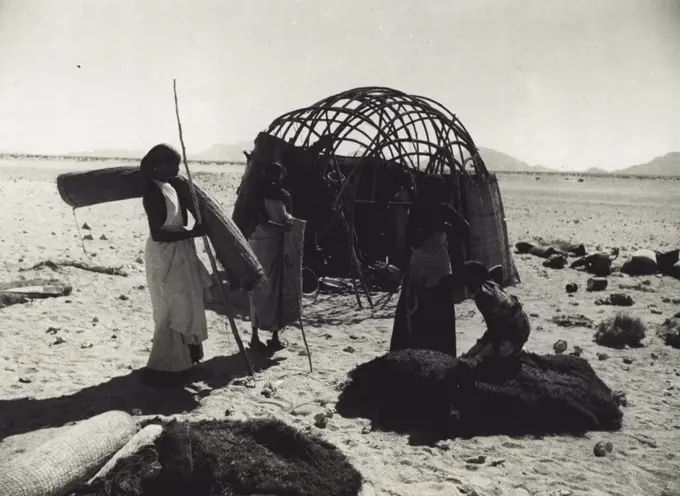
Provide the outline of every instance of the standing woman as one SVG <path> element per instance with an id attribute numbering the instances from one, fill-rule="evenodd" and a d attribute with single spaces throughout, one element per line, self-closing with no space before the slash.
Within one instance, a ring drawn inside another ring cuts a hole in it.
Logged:
<path id="1" fill-rule="evenodd" d="M 448 194 L 444 177 L 440 175 L 429 175 L 424 177 L 417 193 L 416 201 L 410 213 L 406 228 L 407 243 L 412 253 L 409 264 L 403 279 L 402 288 L 395 317 L 390 351 L 405 349 L 430 349 L 456 356 L 455 316 L 452 273 L 447 243 L 456 241 L 467 232 L 468 224 L 462 216 L 446 202 Z"/>
<path id="2" fill-rule="evenodd" d="M 284 288 L 283 273 L 283 250 L 285 234 L 293 229 L 292 202 L 291 196 L 282 186 L 286 171 L 284 165 L 277 161 L 268 164 L 264 173 L 261 195 L 257 205 L 258 224 L 250 239 L 249 244 L 263 267 L 267 278 L 264 285 L 251 293 L 250 301 L 252 334 L 250 348 L 263 350 L 266 346 L 259 340 L 259 330 L 272 331 L 272 337 L 268 344 L 271 351 L 283 350 L 284 346 L 279 337 L 281 329 L 282 296 Z"/>
<path id="3" fill-rule="evenodd" d="M 140 168 L 147 181 L 143 202 L 151 234 L 146 243 L 145 256 L 146 275 L 151 297 L 155 326 L 152 349 L 145 372 L 145 379 L 148 383 L 159 386 L 170 386 L 180 384 L 189 371 L 203 356 L 202 342 L 207 339 L 207 326 L 203 296 L 204 288 L 211 286 L 210 275 L 198 258 L 193 238 L 205 234 L 204 226 L 196 224 L 191 198 L 179 197 L 177 188 L 179 168 L 181 157 L 175 150 L 164 144 L 159 144 L 151 149 L 142 160 Z"/>

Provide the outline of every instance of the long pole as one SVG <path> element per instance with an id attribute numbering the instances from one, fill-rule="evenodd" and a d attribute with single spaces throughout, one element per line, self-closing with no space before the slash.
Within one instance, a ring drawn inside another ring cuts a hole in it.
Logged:
<path id="1" fill-rule="evenodd" d="M 187 173 L 194 208 L 196 215 L 196 220 L 200 225 L 202 222 L 202 217 L 191 174 L 187 161 L 182 129 L 179 113 L 177 92 L 175 79 L 173 79 L 173 87 L 176 117 L 178 126 L 184 166 Z M 217 281 L 224 308 L 227 309 L 227 299 L 226 292 L 220 279 L 215 259 L 206 234 L 202 236 L 204 242 L 205 250 L 209 257 L 214 277 Z M 233 317 L 227 316 L 234 338 L 243 357 L 250 375 L 254 378 L 254 370 L 246 352 Z"/>

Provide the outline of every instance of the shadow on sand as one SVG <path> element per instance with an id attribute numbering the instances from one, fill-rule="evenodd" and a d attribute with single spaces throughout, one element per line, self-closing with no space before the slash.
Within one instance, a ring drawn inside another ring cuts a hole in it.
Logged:
<path id="1" fill-rule="evenodd" d="M 106 382 L 80 390 L 70 395 L 43 399 L 25 398 L 6 400 L 0 400 L 0 441 L 7 437 L 47 427 L 59 427 L 72 422 L 82 420 L 110 410 L 121 410 L 136 415 L 169 415 L 189 412 L 198 407 L 202 398 L 208 396 L 212 391 L 226 386 L 236 379 L 248 376 L 243 359 L 238 353 L 230 356 L 215 357 L 196 366 L 187 385 L 201 383 L 206 386 L 197 392 L 186 388 L 158 389 L 147 386 L 140 382 L 143 369 L 135 370 L 126 375 L 113 378 Z M 250 352 L 249 356 L 256 373 L 279 363 L 281 359 Z"/>

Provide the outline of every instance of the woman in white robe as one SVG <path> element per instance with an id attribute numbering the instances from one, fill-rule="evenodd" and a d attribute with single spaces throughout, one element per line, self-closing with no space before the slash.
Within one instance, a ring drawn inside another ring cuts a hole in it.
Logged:
<path id="1" fill-rule="evenodd" d="M 172 386 L 181 383 L 190 369 L 203 357 L 202 342 L 207 339 L 207 326 L 204 302 L 204 288 L 210 287 L 211 281 L 209 274 L 197 256 L 194 238 L 203 235 L 205 231 L 202 225 L 196 225 L 191 198 L 179 198 L 176 186 L 180 157 L 176 151 L 166 145 L 158 145 L 151 149 L 141 162 L 141 169 L 148 181 L 143 201 L 149 224 L 150 232 L 145 251 L 145 265 L 155 324 L 152 348 L 145 372 L 145 382 L 159 386 Z"/>

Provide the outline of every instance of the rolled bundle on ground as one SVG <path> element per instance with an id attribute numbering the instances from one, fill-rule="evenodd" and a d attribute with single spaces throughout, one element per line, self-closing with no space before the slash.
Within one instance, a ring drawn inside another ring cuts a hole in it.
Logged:
<path id="1" fill-rule="evenodd" d="M 111 411 L 91 418 L 80 423 L 33 450 L 22 454 L 0 465 L 0 494 L 16 496 L 61 496 L 74 487 L 86 481 L 112 456 L 130 440 L 137 431 L 137 423 L 127 412 Z"/>
<path id="2" fill-rule="evenodd" d="M 202 218 L 207 228 L 207 234 L 214 248 L 216 257 L 224 268 L 231 290 L 242 289 L 250 290 L 264 279 L 264 271 L 241 232 L 231 219 L 223 213 L 218 203 L 194 183 Z M 57 186 L 62 199 L 73 208 L 95 205 L 101 203 L 142 197 L 146 187 L 146 182 L 138 167 L 119 167 L 62 174 L 57 177 Z M 187 179 L 180 177 L 184 190 L 178 193 L 187 198 L 191 198 Z"/>
<path id="3" fill-rule="evenodd" d="M 86 494 L 102 496 L 120 495 L 137 496 L 180 494 L 203 496 L 268 494 L 285 494 L 291 496 L 347 496 L 359 494 L 362 486 L 362 477 L 339 450 L 330 444 L 312 435 L 304 435 L 279 421 L 267 420 L 254 420 L 242 422 L 230 420 L 213 420 L 193 423 L 179 422 L 166 426 L 153 447 L 144 448 L 134 456 L 120 460 L 115 467 Z"/>
<path id="4" fill-rule="evenodd" d="M 581 433 L 593 430 L 615 430 L 621 427 L 622 414 L 609 389 L 597 376 L 586 360 L 571 356 L 522 353 L 518 360 L 479 367 L 472 372 L 464 366 L 464 361 L 438 352 L 426 350 L 405 350 L 390 353 L 359 366 L 350 373 L 350 380 L 340 397 L 337 409 L 344 416 L 359 416 L 371 419 L 376 427 L 402 432 L 425 429 L 440 437 L 448 437 L 468 435 Z"/>

